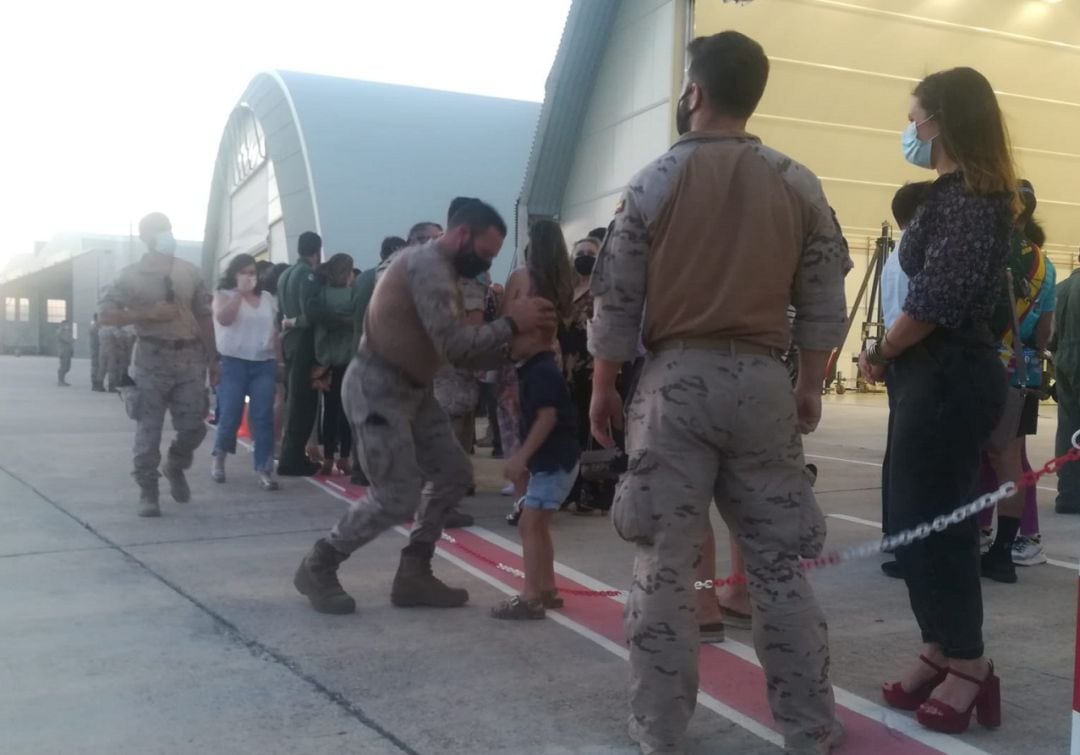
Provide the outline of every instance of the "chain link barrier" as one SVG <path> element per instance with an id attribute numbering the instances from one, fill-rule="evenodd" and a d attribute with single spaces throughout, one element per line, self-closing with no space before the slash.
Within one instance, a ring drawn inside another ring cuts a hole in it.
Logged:
<path id="1" fill-rule="evenodd" d="M 928 538 L 932 533 L 939 533 L 1015 495 L 1022 490 L 1036 485 L 1042 477 L 1055 474 L 1066 464 L 1080 460 L 1080 430 L 1072 436 L 1072 450 L 1047 462 L 1042 468 L 1023 473 L 1017 481 L 1004 483 L 999 488 L 932 520 L 895 534 L 847 548 L 828 552 L 816 558 L 801 561 L 799 567 L 803 572 L 816 571 L 872 556 Z M 444 532 L 441 539 L 489 566 L 523 580 L 526 574 L 520 569 L 490 558 L 463 544 L 455 538 Z M 694 582 L 694 590 L 714 590 L 719 587 L 746 583 L 746 575 L 739 574 L 726 577 Z M 594 590 L 561 588 L 558 593 L 582 597 L 622 597 L 630 594 L 625 590 Z"/>

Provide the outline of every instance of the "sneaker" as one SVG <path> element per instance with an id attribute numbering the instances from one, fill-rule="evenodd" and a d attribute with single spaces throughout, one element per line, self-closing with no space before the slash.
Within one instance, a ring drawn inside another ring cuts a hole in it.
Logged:
<path id="1" fill-rule="evenodd" d="M 508 525 L 516 527 L 521 516 L 524 503 L 524 497 L 515 503 L 511 512 L 506 515 L 506 521 Z"/>
<path id="2" fill-rule="evenodd" d="M 515 487 L 513 483 L 509 483 L 500 490 L 500 495 L 505 496 L 511 496 L 515 495 Z"/>
<path id="3" fill-rule="evenodd" d="M 280 489 L 280 485 L 272 476 L 269 472 L 264 471 L 258 473 L 258 481 L 261 488 L 266 491 L 276 491 Z"/>
<path id="4" fill-rule="evenodd" d="M 1032 566 L 1047 563 L 1047 558 L 1044 553 L 1040 535 L 1029 537 L 1018 535 L 1015 540 L 1012 552 L 1012 560 L 1015 565 L 1022 566 Z"/>
<path id="5" fill-rule="evenodd" d="M 993 530 L 988 528 L 989 529 L 981 529 L 980 534 L 980 554 L 986 554 L 989 550 L 993 542 L 994 538 Z"/>
<path id="6" fill-rule="evenodd" d="M 226 483 L 225 458 L 223 454 L 219 454 L 212 457 L 211 477 L 214 482 L 221 483 Z"/>

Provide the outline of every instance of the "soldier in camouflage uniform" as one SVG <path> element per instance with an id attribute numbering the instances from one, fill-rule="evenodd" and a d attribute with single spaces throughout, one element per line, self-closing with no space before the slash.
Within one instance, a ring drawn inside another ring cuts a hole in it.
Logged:
<path id="1" fill-rule="evenodd" d="M 150 250 L 140 261 L 124 269 L 102 299 L 98 320 L 105 326 L 120 328 L 133 325 L 137 338 L 131 386 L 123 387 L 126 410 L 137 423 L 134 447 L 134 476 L 141 491 L 138 514 L 145 517 L 160 517 L 158 489 L 161 438 L 166 411 L 170 413 L 177 434 L 161 472 L 168 480 L 172 497 L 179 503 L 190 501 L 190 491 L 184 472 L 191 466 L 193 455 L 205 436 L 208 399 L 206 384 L 208 366 L 212 384 L 216 384 L 218 362 L 211 320 L 210 297 L 197 267 L 173 257 L 176 245 L 167 216 L 154 212 L 139 222 L 140 237 Z"/>
<path id="2" fill-rule="evenodd" d="M 677 108 L 680 138 L 668 152 L 632 178 L 617 211 L 612 236 L 596 263 L 591 285 L 596 299 L 589 344 L 595 359 L 590 423 L 599 442 L 611 446 L 611 427 L 623 424 L 622 405 L 614 383 L 620 364 L 635 357 L 640 338 L 648 353 L 626 414 L 629 465 L 614 502 L 613 521 L 621 537 L 638 545 L 633 580 L 625 614 L 632 670 L 630 733 L 644 752 L 680 752 L 698 692 L 698 632 L 694 580 L 707 532 L 709 503 L 713 497 L 745 556 L 755 644 L 768 684 L 769 703 L 784 735 L 786 752 L 819 755 L 839 743 L 844 733 L 834 714 L 826 623 L 798 561 L 820 553 L 826 528 L 805 473 L 800 433 L 812 432 L 821 413 L 821 380 L 828 352 L 842 341 L 845 329 L 844 276 L 851 262 L 818 180 L 805 168 L 746 133 L 745 126 L 764 89 L 769 64 L 759 44 L 733 31 L 692 42 L 688 83 Z M 801 379 L 794 392 L 779 357 L 791 336 L 786 310 L 790 303 L 798 309 L 793 338 L 801 350 Z"/>
<path id="3" fill-rule="evenodd" d="M 390 596 L 394 605 L 448 607 L 462 606 L 468 599 L 466 590 L 450 588 L 432 575 L 431 562 L 436 542 L 440 539 L 446 511 L 461 500 L 472 476 L 470 463 L 454 436 L 449 418 L 433 396 L 432 382 L 442 362 L 478 369 L 503 361 L 505 347 L 515 332 L 554 326 L 554 308 L 543 300 L 524 298 L 504 318 L 484 325 L 468 325 L 464 320 L 458 276 L 474 277 L 487 269 L 503 243 L 507 227 L 492 207 L 478 202 L 458 211 L 445 236 L 397 252 L 377 284 L 367 313 L 361 346 L 344 379 L 343 398 L 363 468 L 370 484 L 364 496 L 340 519 L 327 538 L 320 539 L 300 564 L 293 583 L 319 612 L 338 614 L 353 613 L 356 602 L 343 591 L 337 576 L 338 567 L 352 552 L 391 527 L 416 517 L 409 544 L 403 549 Z M 422 481 L 430 481 L 421 495 Z"/>

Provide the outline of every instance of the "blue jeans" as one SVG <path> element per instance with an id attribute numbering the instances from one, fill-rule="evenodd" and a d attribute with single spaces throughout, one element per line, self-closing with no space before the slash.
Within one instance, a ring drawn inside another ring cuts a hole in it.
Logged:
<path id="1" fill-rule="evenodd" d="M 248 425 L 254 441 L 254 465 L 257 472 L 271 472 L 273 467 L 274 431 L 274 404 L 276 385 L 276 365 L 274 361 L 252 361 L 226 356 L 221 356 L 220 381 L 216 389 L 219 416 L 213 452 L 214 456 L 235 453 L 237 436 L 243 415 L 246 396 L 251 398 L 248 410 Z"/>

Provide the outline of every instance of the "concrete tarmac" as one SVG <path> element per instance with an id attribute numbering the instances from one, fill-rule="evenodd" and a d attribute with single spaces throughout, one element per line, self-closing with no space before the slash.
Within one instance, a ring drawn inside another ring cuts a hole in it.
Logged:
<path id="1" fill-rule="evenodd" d="M 246 450 L 230 458 L 226 485 L 209 481 L 209 436 L 190 476 L 195 500 L 183 506 L 172 503 L 163 484 L 164 518 L 136 518 L 130 455 L 133 429 L 116 396 L 89 392 L 88 362 L 75 359 L 70 388 L 55 388 L 55 359 L 0 356 L 0 655 L 0 751 L 7 753 L 634 753 L 626 732 L 626 668 L 617 643 L 580 629 L 574 611 L 618 611 L 618 605 L 580 602 L 568 606 L 567 619 L 519 624 L 492 621 L 486 612 L 509 588 L 464 562 L 437 561 L 436 570 L 446 581 L 470 589 L 471 605 L 462 610 L 396 609 L 389 604 L 389 587 L 404 538 L 392 531 L 355 554 L 342 568 L 342 582 L 360 604 L 355 617 L 317 615 L 290 585 L 298 559 L 341 513 L 344 503 L 304 480 L 284 479 L 281 492 L 260 491 Z M 992 732 L 976 727 L 961 737 L 922 741 L 920 752 L 993 753 L 1062 753 L 1068 746 L 1077 589 L 1075 567 L 1080 518 L 1054 515 L 1052 491 L 1038 491 L 1046 552 L 1057 564 L 1022 569 L 1017 586 L 984 582 L 987 647 L 1003 680 L 1004 726 Z M 882 576 L 876 558 L 816 573 L 812 579 L 830 622 L 834 680 L 842 703 L 879 723 L 886 739 L 912 722 L 879 706 L 879 688 L 917 648 L 918 636 L 902 583 Z M 821 471 L 817 489 L 830 523 L 829 548 L 874 539 L 880 515 L 880 469 L 886 413 L 883 395 L 827 398 L 822 426 L 806 446 Z M 617 539 L 605 517 L 582 518 L 566 514 L 556 518 L 556 559 L 582 578 L 626 589 L 634 550 Z M 737 690 L 701 704 L 689 730 L 689 753 L 778 753 L 774 736 L 724 705 L 737 703 Z M 518 533 L 502 521 L 509 501 L 496 495 L 498 462 L 477 459 L 481 493 L 465 505 L 478 519 L 477 535 L 512 549 Z M 721 675 L 749 653 L 750 633 L 731 630 L 710 670 Z M 1041 464 L 1052 452 L 1053 404 L 1043 406 L 1040 434 L 1030 445 L 1031 462 Z M 865 739 L 841 753 L 882 751 Z M 723 574 L 727 536 L 717 523 Z"/>

